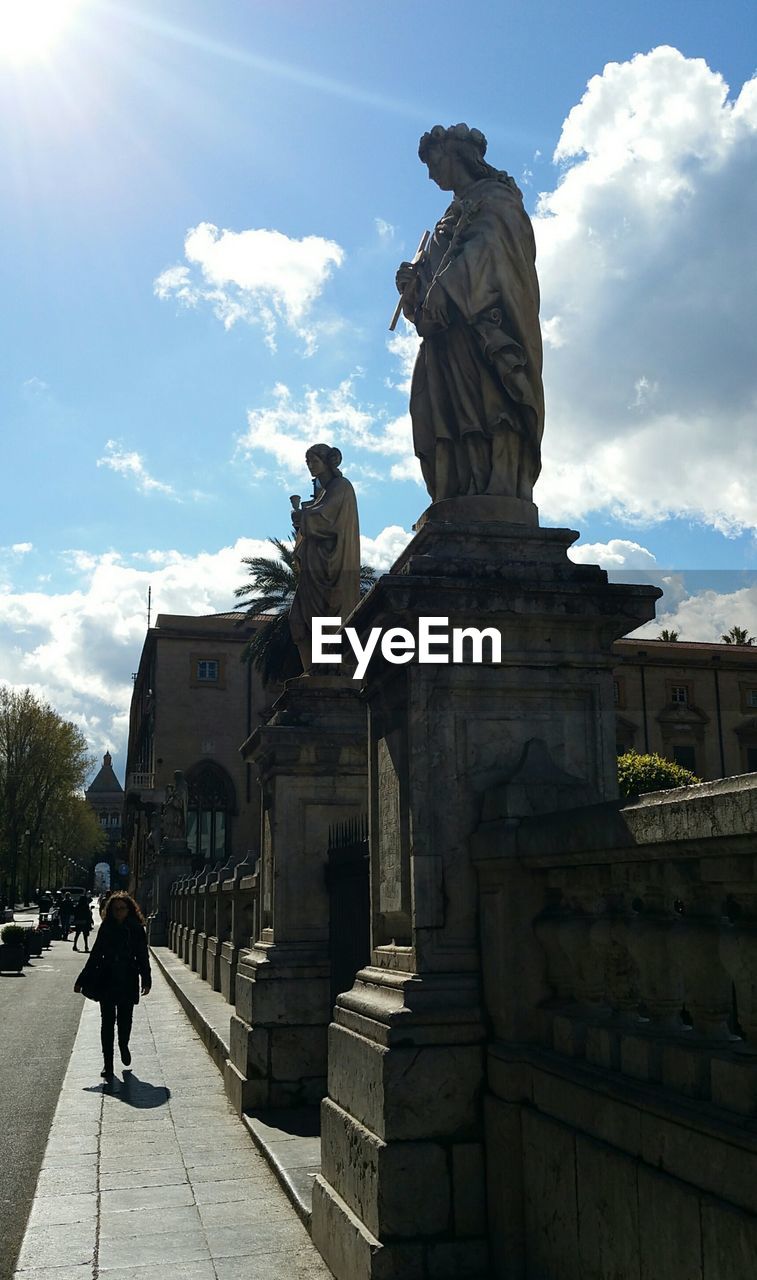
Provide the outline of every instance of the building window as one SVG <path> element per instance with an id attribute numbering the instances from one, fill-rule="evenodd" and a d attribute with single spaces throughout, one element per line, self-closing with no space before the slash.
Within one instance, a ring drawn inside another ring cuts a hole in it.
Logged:
<path id="1" fill-rule="evenodd" d="M 746 760 L 746 772 L 751 773 L 757 773 L 757 746 L 747 746 L 745 750 Z"/>
<path id="2" fill-rule="evenodd" d="M 187 840 L 192 853 L 206 861 L 212 861 L 225 856 L 229 850 L 229 836 L 230 818 L 235 806 L 233 784 L 224 769 L 209 761 L 192 772 L 189 777 L 188 820 Z"/>
<path id="3" fill-rule="evenodd" d="M 671 699 L 672 703 L 682 706 L 687 706 L 689 702 L 689 687 L 686 685 L 671 685 Z"/>
<path id="4" fill-rule="evenodd" d="M 687 744 L 685 745 L 676 745 L 672 746 L 674 762 L 696 774 L 696 751 L 693 745 Z"/>
<path id="5" fill-rule="evenodd" d="M 217 659 L 201 659 L 197 661 L 196 676 L 198 682 L 217 682 L 219 677 L 219 664 Z"/>
<path id="6" fill-rule="evenodd" d="M 757 687 L 753 688 L 748 688 L 746 691 L 746 704 L 749 709 L 757 709 Z"/>

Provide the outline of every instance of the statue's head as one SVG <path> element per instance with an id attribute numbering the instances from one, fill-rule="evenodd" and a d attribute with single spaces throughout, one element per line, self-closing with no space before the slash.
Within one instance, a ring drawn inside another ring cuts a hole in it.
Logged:
<path id="1" fill-rule="evenodd" d="M 495 172 L 484 160 L 488 142 L 481 130 L 469 128 L 465 123 L 448 127 L 436 125 L 421 137 L 418 152 L 420 159 L 428 166 L 430 178 L 443 190 L 454 190 L 462 175 L 471 181 L 490 176 Z"/>
<path id="2" fill-rule="evenodd" d="M 311 474 L 323 479 L 327 473 L 334 475 L 340 474 L 338 469 L 342 461 L 342 454 L 338 448 L 323 443 L 319 443 L 309 447 L 306 453 L 306 464 Z"/>

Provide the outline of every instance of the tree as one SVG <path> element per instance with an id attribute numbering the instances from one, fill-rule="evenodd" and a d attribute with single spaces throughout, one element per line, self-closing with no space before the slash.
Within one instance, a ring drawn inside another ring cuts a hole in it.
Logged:
<path id="1" fill-rule="evenodd" d="M 725 644 L 734 645 L 752 646 L 755 642 L 755 637 L 749 635 L 748 631 L 744 628 L 735 625 L 730 628 L 729 633 L 721 635 L 721 639 Z"/>
<path id="2" fill-rule="evenodd" d="M 49 838 L 58 856 L 59 865 L 64 863 L 66 859 L 89 865 L 89 875 L 93 874 L 95 863 L 105 851 L 107 846 L 107 837 L 94 811 L 82 795 L 72 794 L 60 805 L 50 825 Z"/>
<path id="3" fill-rule="evenodd" d="M 264 557 L 243 557 L 242 562 L 250 571 L 249 581 L 235 590 L 234 594 L 240 601 L 234 609 L 246 609 L 239 622 L 264 619 L 243 649 L 240 659 L 251 663 L 260 674 L 265 683 L 274 684 L 302 673 L 302 668 L 298 652 L 289 628 L 289 613 L 297 584 L 297 568 L 294 556 L 294 543 L 275 538 L 267 539 L 279 552 L 279 559 Z M 375 581 L 376 575 L 372 566 L 360 565 L 361 595 L 365 595 Z"/>
<path id="4" fill-rule="evenodd" d="M 660 634 L 660 640 L 668 642 L 677 642 L 679 639 L 679 632 L 676 630 L 663 629 Z"/>
<path id="5" fill-rule="evenodd" d="M 619 756 L 617 761 L 619 789 L 622 797 L 629 798 L 650 792 L 692 785 L 701 781 L 691 771 L 657 754 L 641 754 L 631 750 Z"/>
<path id="6" fill-rule="evenodd" d="M 41 702 L 29 689 L 19 691 L 4 686 L 0 691 L 0 879 L 13 902 L 23 879 L 28 900 L 34 868 L 40 866 L 43 843 L 58 811 L 80 790 L 95 761 L 89 756 L 85 737 L 77 726 L 59 716 L 49 704 Z"/>

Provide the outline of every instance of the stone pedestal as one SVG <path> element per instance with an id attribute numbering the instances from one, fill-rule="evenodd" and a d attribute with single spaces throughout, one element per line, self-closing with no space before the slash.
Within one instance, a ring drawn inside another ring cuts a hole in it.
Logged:
<path id="1" fill-rule="evenodd" d="M 415 537 L 388 576 L 382 577 L 350 619 L 364 643 L 370 628 L 406 627 L 417 638 L 420 619 L 448 620 L 449 628 L 493 628 L 501 634 L 501 663 L 474 661 L 469 640 L 458 663 L 448 663 L 394 665 L 375 655 L 368 670 L 372 963 L 338 1001 L 330 1031 L 328 1094 L 322 1113 L 322 1173 L 313 1189 L 313 1239 L 338 1280 L 475 1278 L 489 1276 L 483 1141 L 484 1051 L 476 875 L 467 849 L 486 791 L 511 778 L 529 742 L 537 739 L 561 776 L 571 778 L 583 803 L 617 794 L 611 642 L 654 616 L 655 588 L 611 585 L 599 567 L 572 564 L 566 553 L 578 535 L 568 530 L 538 528 L 533 504 L 482 498 L 435 503 L 419 520 Z"/>
<path id="2" fill-rule="evenodd" d="M 169 890 L 172 883 L 187 873 L 191 869 L 192 855 L 184 838 L 172 839 L 167 837 L 162 840 L 159 853 L 155 864 L 154 887 L 154 909 L 147 921 L 148 944 L 155 946 L 167 946 L 169 942 L 170 910 Z"/>
<path id="3" fill-rule="evenodd" d="M 236 1013 L 231 1020 L 230 1058 L 226 1070 L 226 1092 L 240 1111 L 250 1107 L 286 1107 L 318 1102 L 325 1093 L 327 1030 L 330 1019 L 329 902 L 325 871 L 330 826 L 365 813 L 367 806 L 366 714 L 356 682 L 340 676 L 307 675 L 288 683 L 269 723 L 258 728 L 242 749 L 244 759 L 255 763 L 261 780 L 262 820 L 258 936 L 251 948 L 239 954 L 235 986 Z"/>

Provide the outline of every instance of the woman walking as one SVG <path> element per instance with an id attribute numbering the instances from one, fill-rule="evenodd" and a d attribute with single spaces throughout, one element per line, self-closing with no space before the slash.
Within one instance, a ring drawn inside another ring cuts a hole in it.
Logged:
<path id="1" fill-rule="evenodd" d="M 78 951 L 77 943 L 80 933 L 83 937 L 85 952 L 89 951 L 88 938 L 93 926 L 93 920 L 89 896 L 83 893 L 75 904 L 73 917 L 74 935 L 73 950 Z"/>
<path id="2" fill-rule="evenodd" d="M 114 1032 L 117 1022 L 119 1051 L 122 1063 L 127 1067 L 132 1063 L 129 1046 L 134 1006 L 138 1003 L 140 994 L 146 997 L 151 987 L 151 974 L 143 916 L 135 900 L 124 891 L 117 891 L 109 897 L 91 954 L 76 982 L 74 990 L 80 993 L 84 987 L 99 1001 L 101 1010 L 101 1041 L 104 1061 L 101 1075 L 108 1080 L 113 1076 L 114 1054 Z"/>

